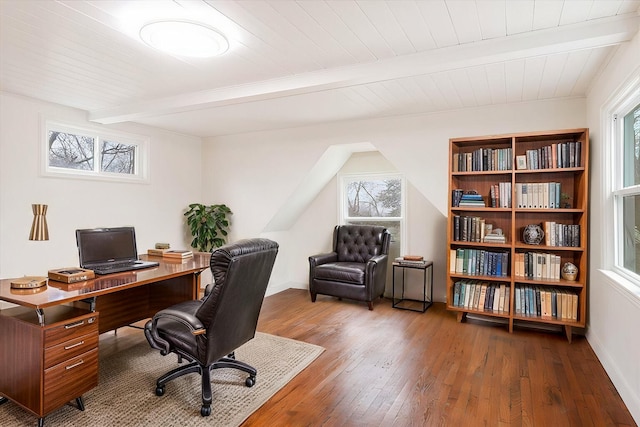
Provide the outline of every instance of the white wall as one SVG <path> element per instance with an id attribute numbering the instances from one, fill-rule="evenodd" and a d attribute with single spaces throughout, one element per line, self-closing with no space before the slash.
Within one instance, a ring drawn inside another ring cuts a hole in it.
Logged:
<path id="1" fill-rule="evenodd" d="M 203 162 L 212 166 L 204 168 L 203 194 L 208 203 L 225 203 L 234 211 L 231 239 L 263 235 L 264 228 L 290 197 L 296 197 L 295 193 L 316 162 L 330 146 L 368 142 L 374 145 L 393 167 L 405 175 L 410 185 L 407 252 L 422 255 L 435 262 L 434 277 L 434 298 L 439 301 L 445 301 L 446 223 L 448 180 L 448 140 L 453 137 L 586 127 L 585 98 L 517 104 L 430 114 L 328 124 L 319 126 L 253 133 L 205 139 L 203 143 Z M 337 187 L 334 179 L 317 195 L 293 226 L 270 234 L 281 246 L 269 291 L 290 287 L 308 288 L 308 256 L 330 249 L 331 231 L 337 220 Z"/>
<path id="2" fill-rule="evenodd" d="M 133 225 L 136 229 L 139 252 L 144 252 L 157 241 L 170 242 L 173 247 L 186 247 L 189 241 L 182 214 L 189 203 L 200 201 L 202 184 L 201 177 L 201 142 L 199 138 L 187 137 L 143 126 L 123 125 L 107 128 L 150 137 L 150 184 L 136 184 L 44 177 L 39 174 L 41 138 L 41 118 L 45 117 L 69 124 L 97 127 L 87 121 L 85 112 L 7 94 L 0 92 L 0 277 L 7 278 L 29 275 L 46 275 L 49 269 L 79 265 L 75 239 L 75 229 L 103 226 Z M 49 204 L 47 218 L 50 235 L 50 241 L 28 241 L 32 218 L 31 203 Z"/>
<path id="3" fill-rule="evenodd" d="M 610 202 L 604 185 L 605 180 L 607 153 L 610 147 L 605 146 L 602 109 L 623 84 L 633 75 L 640 76 L 640 33 L 632 41 L 621 46 L 590 90 L 587 103 L 587 117 L 591 141 L 591 161 L 590 260 L 590 273 L 589 311 L 587 337 L 591 345 L 636 421 L 640 424 L 640 289 L 624 282 L 614 275 L 608 272 L 608 256 L 614 252 L 608 236 L 612 233 L 611 223 L 607 217 L 606 207 Z"/>

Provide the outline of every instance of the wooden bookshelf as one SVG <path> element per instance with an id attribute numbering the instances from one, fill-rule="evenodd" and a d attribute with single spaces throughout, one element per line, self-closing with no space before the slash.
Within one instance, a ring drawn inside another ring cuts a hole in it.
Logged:
<path id="1" fill-rule="evenodd" d="M 505 319 L 511 333 L 515 322 L 522 323 L 530 322 L 562 326 L 570 342 L 573 327 L 585 328 L 586 321 L 588 258 L 589 129 L 564 130 L 450 139 L 449 207 L 447 239 L 447 309 L 458 312 L 458 321 L 463 321 L 468 313 Z M 459 197 L 454 196 L 454 190 L 482 195 L 485 206 L 454 206 Z M 523 230 L 528 225 L 539 225 L 547 234 L 538 244 L 523 240 Z M 579 268 L 576 281 L 564 280 L 561 269 L 568 262 Z M 484 239 L 487 224 L 502 231 L 504 242 Z M 490 304 L 489 294 L 501 289 L 503 298 Z M 491 193 L 495 196 L 498 182 L 501 193 L 492 201 Z M 523 158 L 527 168 L 522 168 Z"/>

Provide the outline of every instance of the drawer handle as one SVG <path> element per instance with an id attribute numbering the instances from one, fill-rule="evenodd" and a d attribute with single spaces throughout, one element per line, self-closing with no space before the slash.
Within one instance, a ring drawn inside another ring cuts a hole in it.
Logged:
<path id="1" fill-rule="evenodd" d="M 83 345 L 85 342 L 83 341 L 81 341 L 77 343 L 72 345 L 66 346 L 65 345 L 64 349 L 67 350 Z"/>
<path id="2" fill-rule="evenodd" d="M 74 328 L 80 326 L 82 326 L 84 324 L 84 320 L 78 322 L 70 324 L 63 326 L 66 328 L 64 329 L 69 329 Z"/>
<path id="3" fill-rule="evenodd" d="M 84 362 L 85 361 L 81 360 L 80 361 L 72 365 L 68 366 L 66 366 L 66 370 L 69 370 L 74 368 L 78 366 L 83 364 Z"/>

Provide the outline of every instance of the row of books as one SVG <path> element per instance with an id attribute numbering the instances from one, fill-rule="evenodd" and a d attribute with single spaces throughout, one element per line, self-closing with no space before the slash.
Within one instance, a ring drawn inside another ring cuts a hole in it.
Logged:
<path id="1" fill-rule="evenodd" d="M 496 252 L 483 249 L 458 248 L 450 250 L 450 272 L 458 274 L 466 274 L 474 276 L 484 276 L 505 277 L 508 275 L 509 263 L 509 252 Z"/>
<path id="2" fill-rule="evenodd" d="M 552 253 L 530 252 L 518 252 L 513 256 L 515 257 L 514 272 L 514 276 L 535 280 L 559 280 L 561 268 L 561 257 Z"/>
<path id="3" fill-rule="evenodd" d="M 478 216 L 474 216 L 454 215 L 453 220 L 453 240 L 456 241 L 479 242 L 494 243 L 506 243 L 506 237 L 502 234 L 502 230 L 498 229 L 494 230 L 492 224 L 486 223 L 485 219 Z"/>
<path id="4" fill-rule="evenodd" d="M 497 283 L 474 280 L 463 280 L 455 282 L 453 290 L 453 306 L 480 311 L 509 314 L 510 302 L 510 286 L 504 283 Z"/>
<path id="5" fill-rule="evenodd" d="M 566 247 L 580 247 L 581 244 L 580 239 L 580 224 L 562 224 L 551 221 L 545 221 L 543 224 L 543 228 L 545 235 L 545 243 L 547 246 Z"/>
<path id="6" fill-rule="evenodd" d="M 496 208 L 511 208 L 512 199 L 512 191 L 511 182 L 499 182 L 499 183 L 491 185 L 489 195 L 491 202 L 490 206 Z"/>
<path id="7" fill-rule="evenodd" d="M 518 169 L 529 169 L 533 170 L 544 169 L 581 167 L 581 141 L 572 141 L 570 142 L 556 143 L 536 149 L 527 150 L 522 156 L 527 163 L 523 165 L 522 160 L 517 158 L 517 165 Z"/>
<path id="8" fill-rule="evenodd" d="M 559 182 L 541 182 L 539 183 L 516 183 L 515 187 L 516 207 L 526 209 L 556 209 L 561 207 L 561 198 L 562 200 L 561 185 Z"/>
<path id="9" fill-rule="evenodd" d="M 512 170 L 513 159 L 512 148 L 480 148 L 468 153 L 453 153 L 453 172 L 483 171 Z"/>
<path id="10" fill-rule="evenodd" d="M 552 319 L 570 321 L 577 321 L 578 315 L 578 295 L 571 290 L 559 288 L 527 285 L 516 285 L 514 299 L 514 314 L 527 317 L 538 317 L 544 319 Z"/>

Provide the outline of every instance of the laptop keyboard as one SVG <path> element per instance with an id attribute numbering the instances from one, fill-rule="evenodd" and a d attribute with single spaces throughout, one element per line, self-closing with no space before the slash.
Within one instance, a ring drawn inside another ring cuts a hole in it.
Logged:
<path id="1" fill-rule="evenodd" d="M 130 270 L 135 264 L 134 262 L 122 262 L 120 263 L 109 264 L 108 266 L 99 266 L 94 268 L 94 271 L 99 274 L 107 274 Z"/>

